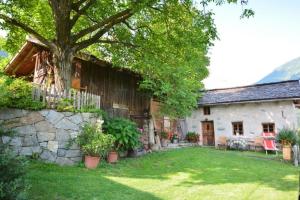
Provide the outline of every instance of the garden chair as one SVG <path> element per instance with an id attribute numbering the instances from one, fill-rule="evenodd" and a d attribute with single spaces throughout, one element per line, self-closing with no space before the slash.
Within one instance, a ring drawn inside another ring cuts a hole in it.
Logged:
<path id="1" fill-rule="evenodd" d="M 227 137 L 223 136 L 219 136 L 221 137 L 218 137 L 218 149 L 222 149 L 227 150 Z"/>
<path id="2" fill-rule="evenodd" d="M 256 137 L 253 142 L 253 143 L 249 145 L 251 149 L 251 146 L 254 150 L 255 152 L 257 149 L 258 147 L 258 149 L 263 148 L 263 138 L 261 137 Z"/>
<path id="3" fill-rule="evenodd" d="M 263 141 L 263 146 L 266 152 L 267 155 L 268 153 L 268 151 L 275 151 L 277 156 L 277 152 L 278 150 L 276 146 L 275 139 L 275 134 L 273 133 L 262 133 Z"/>

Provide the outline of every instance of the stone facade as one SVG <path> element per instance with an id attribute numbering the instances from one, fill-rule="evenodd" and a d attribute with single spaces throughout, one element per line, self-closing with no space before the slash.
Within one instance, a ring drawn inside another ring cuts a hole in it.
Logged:
<path id="1" fill-rule="evenodd" d="M 32 111 L 16 109 L 2 109 L 0 112 L 0 123 L 2 123 L 5 128 L 14 130 L 16 133 L 15 137 L 11 138 L 6 136 L 2 137 L 2 143 L 8 143 L 14 150 L 16 154 L 27 156 L 38 155 L 40 159 L 50 162 L 62 165 L 71 165 L 82 160 L 82 155 L 77 144 L 73 144 L 72 146 L 68 145 L 70 139 L 76 137 L 80 132 L 81 127 L 88 122 L 94 123 L 101 122 L 93 113 L 82 113 L 60 112 L 53 110 Z"/>
<path id="2" fill-rule="evenodd" d="M 292 100 L 283 100 L 279 101 L 265 101 L 253 103 L 238 103 L 234 104 L 220 105 L 210 106 L 210 115 L 204 115 L 203 106 L 194 111 L 190 117 L 186 118 L 187 128 L 188 126 L 188 131 L 191 131 L 199 133 L 201 138 L 200 142 L 202 143 L 202 121 L 213 121 L 214 127 L 214 132 L 215 144 L 217 143 L 218 137 L 222 136 L 226 136 L 227 138 L 234 137 L 233 132 L 232 122 L 243 122 L 243 127 L 244 133 L 243 137 L 250 139 L 254 139 L 256 137 L 261 135 L 263 131 L 262 128 L 262 123 L 275 123 L 275 132 L 278 133 L 278 131 L 284 127 L 295 129 L 299 128 L 300 122 L 300 112 L 298 108 L 296 108 Z"/>

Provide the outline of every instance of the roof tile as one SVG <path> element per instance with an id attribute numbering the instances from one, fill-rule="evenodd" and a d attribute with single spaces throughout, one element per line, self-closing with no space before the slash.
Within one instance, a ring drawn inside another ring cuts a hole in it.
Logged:
<path id="1" fill-rule="evenodd" d="M 218 89 L 208 90 L 204 92 L 203 97 L 199 100 L 198 105 L 211 105 L 242 102 L 255 101 L 263 101 L 267 100 L 286 99 L 300 98 L 300 81 L 296 80 L 291 81 L 286 81 L 273 83 L 259 84 L 247 86 L 230 88 Z"/>

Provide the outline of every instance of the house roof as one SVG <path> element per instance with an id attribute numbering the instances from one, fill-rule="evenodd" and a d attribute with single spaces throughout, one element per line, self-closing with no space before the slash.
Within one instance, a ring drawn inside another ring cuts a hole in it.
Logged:
<path id="1" fill-rule="evenodd" d="M 26 76 L 32 74 L 34 70 L 35 64 L 35 59 L 34 55 L 40 51 L 42 49 L 47 49 L 47 47 L 42 43 L 36 39 L 31 37 L 27 39 L 25 43 L 11 60 L 5 68 L 5 72 L 10 75 L 16 75 L 17 77 L 22 76 Z M 93 55 L 82 52 L 78 52 L 75 57 L 75 59 L 77 59 L 85 61 L 92 62 L 96 64 L 100 67 L 109 67 L 114 68 L 115 71 L 120 71 L 125 72 L 139 77 L 142 76 L 138 73 L 130 69 L 116 66 L 113 66 L 111 63 L 104 60 L 99 59 L 94 56 Z"/>
<path id="2" fill-rule="evenodd" d="M 38 49 L 35 43 L 29 42 L 27 41 L 21 48 L 17 53 L 11 60 L 5 68 L 5 72 L 10 75 L 23 76 L 25 76 L 32 73 L 34 69 L 35 63 L 34 55 L 38 52 Z"/>
<path id="3" fill-rule="evenodd" d="M 204 91 L 202 98 L 198 102 L 198 106 L 211 105 L 227 104 L 247 102 L 267 101 L 271 101 L 287 99 L 300 99 L 300 80 L 289 80 L 291 81 L 273 82 L 275 83 L 258 84 L 246 86 L 227 88 L 219 89 L 215 89 Z"/>

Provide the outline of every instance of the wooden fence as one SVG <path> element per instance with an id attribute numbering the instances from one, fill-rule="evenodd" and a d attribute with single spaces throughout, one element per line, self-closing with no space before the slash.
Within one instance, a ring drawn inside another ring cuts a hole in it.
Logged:
<path id="1" fill-rule="evenodd" d="M 65 101 L 66 102 L 71 105 L 76 109 L 80 109 L 88 106 L 92 106 L 96 108 L 100 108 L 101 97 L 98 95 L 82 91 L 74 90 L 75 89 L 60 91 L 60 92 L 50 88 L 43 88 L 39 86 L 34 86 L 33 89 L 32 94 L 32 98 L 35 100 L 43 102 L 46 106 L 48 108 L 56 108 L 59 102 Z"/>

